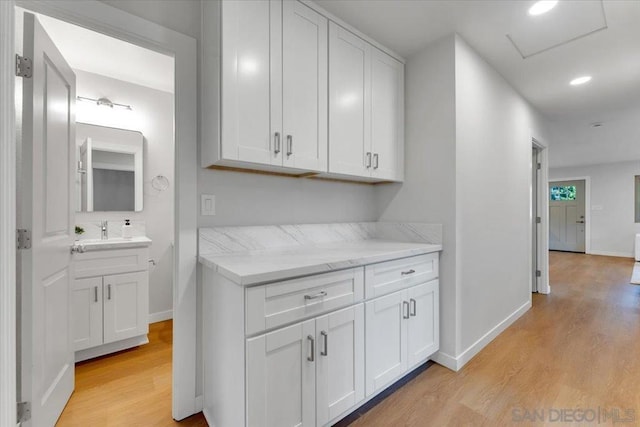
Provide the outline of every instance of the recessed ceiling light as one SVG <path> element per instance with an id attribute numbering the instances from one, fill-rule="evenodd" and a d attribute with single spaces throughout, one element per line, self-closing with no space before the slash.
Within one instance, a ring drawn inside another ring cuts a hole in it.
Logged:
<path id="1" fill-rule="evenodd" d="M 593 78 L 590 76 L 581 76 L 570 81 L 570 85 L 576 86 L 577 85 L 581 85 L 586 83 L 590 81 Z"/>
<path id="2" fill-rule="evenodd" d="M 529 14 L 533 16 L 544 14 L 554 8 L 557 4 L 559 0 L 540 0 L 533 4 L 528 11 Z"/>

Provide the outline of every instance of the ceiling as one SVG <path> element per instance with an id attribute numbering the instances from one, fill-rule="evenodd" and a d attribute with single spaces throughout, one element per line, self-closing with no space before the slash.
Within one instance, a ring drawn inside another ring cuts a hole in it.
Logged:
<path id="1" fill-rule="evenodd" d="M 72 68 L 97 74 L 167 92 L 173 93 L 174 83 L 174 61 L 172 57 L 155 52 L 112 37 L 52 18 L 38 14 L 39 21 Z"/>
<path id="2" fill-rule="evenodd" d="M 637 133 L 624 138 L 597 143 L 606 134 L 619 135 L 630 128 L 632 111 L 640 111 L 640 1 L 622 0 L 561 0 L 556 7 L 546 14 L 533 17 L 526 13 L 534 1 L 479 0 L 474 1 L 362 0 L 315 0 L 320 6 L 408 59 L 431 42 L 455 31 L 476 50 L 551 122 L 553 150 L 558 155 L 581 149 L 585 136 L 596 140 L 588 150 L 590 156 L 581 156 L 580 163 L 575 159 L 559 159 L 559 165 L 598 163 L 603 159 L 610 161 L 629 160 L 626 149 L 640 160 Z M 594 80 L 583 86 L 571 86 L 567 83 L 576 76 L 592 75 Z M 603 122 L 605 126 L 595 129 L 589 125 L 594 122 Z M 623 156 L 610 156 L 612 151 Z"/>

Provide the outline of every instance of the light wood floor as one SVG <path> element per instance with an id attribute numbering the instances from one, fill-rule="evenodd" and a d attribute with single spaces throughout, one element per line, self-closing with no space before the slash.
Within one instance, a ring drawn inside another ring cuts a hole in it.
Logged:
<path id="1" fill-rule="evenodd" d="M 559 408 L 615 408 L 636 410 L 637 423 L 615 425 L 636 425 L 640 420 L 640 286 L 628 285 L 634 261 L 627 259 L 552 252 L 550 259 L 552 295 L 534 295 L 533 308 L 491 343 L 459 372 L 455 373 L 438 365 L 432 366 L 356 421 L 352 426 L 526 426 L 532 423 L 514 423 L 513 411 Z M 76 371 L 76 390 L 60 420 L 58 426 L 206 426 L 201 413 L 178 424 L 171 420 L 171 321 L 150 325 L 150 344 L 138 349 L 78 365 Z M 564 422 L 549 425 L 570 425 Z"/>
<path id="2" fill-rule="evenodd" d="M 550 257 L 551 295 L 533 295 L 533 308 L 485 348 L 457 374 L 435 364 L 356 421 L 352 426 L 483 426 L 534 425 L 513 420 L 514 410 L 521 416 L 524 410 L 574 408 L 632 409 L 636 411 L 636 422 L 616 425 L 638 425 L 640 421 L 640 286 L 628 285 L 634 262 L 630 259 L 593 256 L 578 254 L 552 252 Z M 572 424 L 553 422 L 548 425 L 568 425 Z"/>
<path id="3" fill-rule="evenodd" d="M 171 403 L 172 320 L 150 325 L 149 344 L 130 350 L 77 364 L 75 391 L 56 426 L 110 427 L 159 426 L 206 426 L 207 424 L 201 413 L 178 423 L 172 420 L 171 411 Z"/>

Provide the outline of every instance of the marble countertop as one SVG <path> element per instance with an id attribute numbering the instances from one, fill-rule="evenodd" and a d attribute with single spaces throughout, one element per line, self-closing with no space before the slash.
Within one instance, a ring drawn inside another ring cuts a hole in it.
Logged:
<path id="1" fill-rule="evenodd" d="M 127 248 L 146 247 L 151 246 L 152 240 L 147 237 L 141 236 L 133 237 L 129 239 L 119 238 L 114 238 L 102 240 L 103 239 L 88 239 L 76 241 L 74 245 L 77 248 L 78 252 L 85 252 L 103 250 L 123 249 Z"/>
<path id="2" fill-rule="evenodd" d="M 205 254 L 198 256 L 201 263 L 241 286 L 248 286 L 286 279 L 354 267 L 411 256 L 441 251 L 443 246 L 434 244 L 400 242 L 385 240 L 362 240 L 353 242 L 342 242 L 319 244 L 276 249 L 271 249 L 223 254 Z"/>

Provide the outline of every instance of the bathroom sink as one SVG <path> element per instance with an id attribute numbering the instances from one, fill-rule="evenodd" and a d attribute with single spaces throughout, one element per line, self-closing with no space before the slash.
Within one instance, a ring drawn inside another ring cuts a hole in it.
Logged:
<path id="1" fill-rule="evenodd" d="M 143 247 L 151 246 L 152 240 L 147 237 L 139 236 L 141 237 L 134 237 L 130 239 L 117 238 L 103 239 L 88 239 L 76 241 L 71 251 L 80 253 L 92 251 L 107 250 Z"/>

